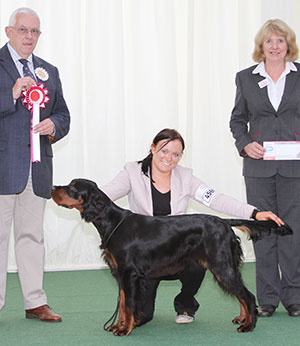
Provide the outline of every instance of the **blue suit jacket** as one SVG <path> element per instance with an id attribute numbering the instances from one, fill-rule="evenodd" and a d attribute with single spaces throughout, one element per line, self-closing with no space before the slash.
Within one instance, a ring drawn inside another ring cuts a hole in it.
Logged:
<path id="1" fill-rule="evenodd" d="M 30 136 L 31 116 L 30 112 L 21 102 L 21 97 L 14 104 L 12 89 L 16 81 L 20 76 L 18 71 L 6 45 L 0 49 L 0 195 L 13 194 L 18 194 L 24 190 L 28 180 L 30 165 L 30 156 L 31 152 L 30 143 Z M 55 125 L 56 130 L 54 143 L 64 137 L 69 132 L 70 116 L 66 103 L 63 97 L 62 89 L 57 68 L 43 60 L 33 55 L 33 61 L 34 67 L 42 67 L 49 73 L 49 79 L 43 83 L 49 91 L 50 102 L 46 104 L 46 108 L 40 111 L 40 119 L 41 121 L 49 117 Z M 52 184 L 52 161 L 53 157 L 52 144 L 47 136 L 40 136 L 41 152 L 41 162 L 32 164 L 32 177 L 34 193 L 38 196 L 45 198 L 50 198 L 50 192 Z"/>
<path id="2" fill-rule="evenodd" d="M 257 160 L 244 155 L 243 150 L 245 146 L 255 140 L 262 145 L 264 141 L 300 141 L 300 64 L 294 63 L 298 71 L 291 71 L 286 77 L 285 87 L 281 102 L 277 111 L 273 107 L 268 96 L 267 87 L 261 88 L 257 84 L 265 78 L 260 75 L 251 73 L 257 65 L 251 67 L 237 73 L 236 80 L 237 89 L 236 94 L 235 105 L 232 112 L 230 123 L 231 130 L 236 141 L 236 146 L 241 156 L 244 156 L 243 169 L 243 175 L 250 177 L 268 177 L 273 176 L 278 172 L 281 176 L 299 178 L 300 176 L 300 161 L 295 160 L 269 161 L 261 159 Z"/>

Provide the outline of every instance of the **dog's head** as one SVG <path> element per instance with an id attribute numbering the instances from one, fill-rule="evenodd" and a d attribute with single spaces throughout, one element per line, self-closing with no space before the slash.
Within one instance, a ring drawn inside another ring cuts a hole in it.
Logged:
<path id="1" fill-rule="evenodd" d="M 55 186 L 52 188 L 51 195 L 52 199 L 60 206 L 65 207 L 70 209 L 75 208 L 79 210 L 82 217 L 88 222 L 90 222 L 102 211 L 98 209 L 103 205 L 104 200 L 109 201 L 108 197 L 101 191 L 98 188 L 96 183 L 90 180 L 84 179 L 73 179 L 69 185 L 63 186 Z"/>

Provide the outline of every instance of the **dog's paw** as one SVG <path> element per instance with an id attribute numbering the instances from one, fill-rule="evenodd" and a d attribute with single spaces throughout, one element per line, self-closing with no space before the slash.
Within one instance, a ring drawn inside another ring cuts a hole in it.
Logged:
<path id="1" fill-rule="evenodd" d="M 255 327 L 256 326 L 252 323 L 248 324 L 247 325 L 245 324 L 240 325 L 237 329 L 238 332 L 242 333 L 249 332 L 253 331 L 253 330 Z"/>
<path id="2" fill-rule="evenodd" d="M 240 325 L 245 322 L 245 318 L 241 316 L 238 316 L 236 317 L 232 320 L 233 325 L 234 324 L 238 324 Z"/>

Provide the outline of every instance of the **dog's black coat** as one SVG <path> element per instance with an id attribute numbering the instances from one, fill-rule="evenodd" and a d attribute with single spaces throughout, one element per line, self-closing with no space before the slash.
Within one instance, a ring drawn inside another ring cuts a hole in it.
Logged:
<path id="1" fill-rule="evenodd" d="M 292 230 L 286 225 L 279 228 L 274 221 L 256 221 L 228 219 L 202 214 L 154 217 L 136 214 L 119 207 L 108 198 L 97 186 L 94 182 L 84 179 L 74 179 L 68 186 L 55 186 L 51 195 L 56 204 L 69 208 L 77 208 L 81 213 L 83 219 L 94 224 L 98 231 L 102 240 L 102 246 L 104 257 L 119 285 L 121 294 L 119 321 L 110 327 L 115 335 L 128 335 L 136 325 L 139 325 L 142 315 L 143 298 L 149 279 L 175 274 L 187 267 L 192 266 L 202 265 L 210 270 L 221 288 L 227 293 L 238 298 L 242 313 L 232 321 L 240 325 L 237 331 L 244 332 L 252 331 L 256 324 L 256 305 L 254 295 L 244 286 L 239 269 L 241 262 L 242 252 L 239 239 L 232 230 L 231 226 L 246 226 L 250 239 L 257 240 L 263 235 L 274 231 L 281 235 L 291 234 Z"/>

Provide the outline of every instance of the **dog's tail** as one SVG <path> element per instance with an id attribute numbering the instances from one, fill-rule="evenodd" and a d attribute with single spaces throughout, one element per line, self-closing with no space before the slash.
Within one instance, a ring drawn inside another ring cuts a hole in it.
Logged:
<path id="1" fill-rule="evenodd" d="M 263 221 L 250 220 L 234 219 L 226 219 L 230 226 L 235 227 L 239 229 L 248 234 L 249 238 L 254 241 L 258 240 L 262 238 L 263 234 L 267 234 L 269 235 L 273 232 L 279 235 L 283 236 L 293 234 L 293 232 L 289 225 L 285 224 L 279 227 L 275 222 L 271 220 Z"/>

